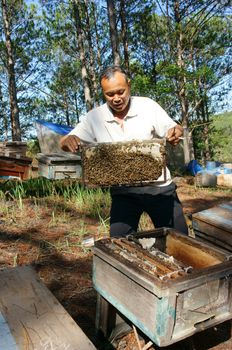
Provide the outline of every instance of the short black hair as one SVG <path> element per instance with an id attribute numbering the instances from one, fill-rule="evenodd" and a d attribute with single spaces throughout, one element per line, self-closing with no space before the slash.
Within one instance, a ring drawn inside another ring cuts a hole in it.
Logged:
<path id="1" fill-rule="evenodd" d="M 123 74 L 125 77 L 126 82 L 130 81 L 129 80 L 127 72 L 121 67 L 116 65 L 107 67 L 105 69 L 104 68 L 100 74 L 99 80 L 101 84 L 101 82 L 104 78 L 105 79 L 109 80 L 110 79 L 118 72 Z"/>

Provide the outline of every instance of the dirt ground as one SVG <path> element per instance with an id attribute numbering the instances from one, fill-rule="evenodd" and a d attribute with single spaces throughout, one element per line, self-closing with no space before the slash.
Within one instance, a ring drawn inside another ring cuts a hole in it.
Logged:
<path id="1" fill-rule="evenodd" d="M 83 247 L 79 237 L 69 233 L 74 232 L 79 223 L 84 221 L 88 232 L 84 232 L 81 239 L 89 236 L 98 237 L 97 222 L 89 218 L 85 218 L 70 208 L 69 220 L 64 220 L 51 217 L 53 204 L 39 207 L 38 203 L 31 200 L 24 200 L 21 209 L 15 210 L 13 201 L 9 201 L 6 212 L 0 213 L 0 268 L 29 264 L 34 266 L 39 276 L 77 323 L 92 341 L 99 350 L 112 349 L 106 340 L 96 335 L 95 329 L 96 293 L 92 286 L 92 249 Z M 188 181 L 178 178 L 176 182 L 178 186 L 178 195 L 183 204 L 184 212 L 189 214 L 203 210 L 224 202 L 232 200 L 232 191 L 227 189 L 213 189 L 197 188 Z M 162 349 L 169 350 L 193 349 L 198 350 L 232 350 L 231 325 L 229 321 L 203 332 L 187 340 Z M 133 345 L 134 337 L 130 334 L 130 339 L 124 342 L 124 350 L 138 349 Z M 159 349 L 155 344 L 153 349 Z"/>

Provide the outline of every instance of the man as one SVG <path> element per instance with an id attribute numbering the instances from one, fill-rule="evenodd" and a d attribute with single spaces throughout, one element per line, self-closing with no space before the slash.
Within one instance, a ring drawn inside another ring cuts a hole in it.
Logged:
<path id="1" fill-rule="evenodd" d="M 176 124 L 158 104 L 149 98 L 143 97 L 131 97 L 130 92 L 130 82 L 125 72 L 119 66 L 112 66 L 103 71 L 100 77 L 100 82 L 106 103 L 96 108 L 92 109 L 72 131 L 61 139 L 61 148 L 66 151 L 76 152 L 82 142 L 113 142 L 137 140 L 149 140 L 155 137 L 166 137 L 167 141 L 173 145 L 178 144 L 179 140 L 183 133 L 182 127 Z M 111 236 L 124 236 L 129 233 L 137 230 L 140 217 L 143 212 L 147 212 L 151 218 L 155 227 L 172 227 L 187 235 L 187 226 L 185 221 L 181 204 L 177 196 L 175 184 L 172 182 L 169 170 L 166 169 L 167 177 L 165 183 L 163 175 L 157 180 L 162 184 L 154 184 L 147 186 L 123 187 L 112 187 L 111 191 L 112 203 L 110 215 L 110 232 Z"/>

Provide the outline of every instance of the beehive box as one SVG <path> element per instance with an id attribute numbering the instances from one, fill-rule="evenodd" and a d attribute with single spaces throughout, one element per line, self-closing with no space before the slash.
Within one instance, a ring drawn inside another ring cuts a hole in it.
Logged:
<path id="1" fill-rule="evenodd" d="M 232 267 L 231 255 L 217 248 L 213 248 L 190 237 L 181 234 L 174 230 L 162 228 L 149 232 L 135 234 L 135 239 L 154 239 L 153 245 L 148 250 L 141 247 L 135 242 L 131 242 L 126 239 L 108 239 L 97 241 L 94 248 L 93 269 L 93 284 L 98 293 L 124 317 L 131 322 L 156 344 L 160 346 L 166 346 L 192 335 L 197 332 L 216 325 L 232 317 L 232 279 L 231 275 Z M 101 324 L 101 316 L 98 312 L 98 323 L 99 329 Z M 153 254 L 152 249 L 159 253 Z"/>
<path id="2" fill-rule="evenodd" d="M 38 163 L 38 175 L 45 177 L 49 179 L 80 179 L 81 181 L 82 175 L 81 157 L 77 155 L 67 154 L 68 155 L 58 154 L 51 154 L 47 155 L 40 153 L 37 155 Z"/>
<path id="3" fill-rule="evenodd" d="M 217 186 L 228 187 L 232 188 L 232 173 L 230 174 L 221 174 L 217 175 Z"/>
<path id="4" fill-rule="evenodd" d="M 86 185 L 93 186 L 104 186 L 139 185 L 157 182 L 158 179 L 163 173 L 164 177 L 164 182 L 166 177 L 165 156 L 165 139 L 153 139 L 154 140 L 120 142 L 104 143 L 91 144 L 83 147 L 82 152 L 83 180 Z"/>
<path id="5" fill-rule="evenodd" d="M 18 157 L 13 155 L 11 156 L 6 156 L 0 155 L 0 176 L 4 176 L 15 177 L 22 179 L 20 180 L 25 180 L 29 178 L 30 177 L 30 173 L 32 161 L 32 158 L 24 157 Z"/>
<path id="6" fill-rule="evenodd" d="M 26 142 L 16 141 L 7 141 L 3 142 L 0 142 L 0 153 L 2 156 L 6 156 L 18 158 L 22 158 L 26 157 L 27 148 L 27 144 Z"/>
<path id="7" fill-rule="evenodd" d="M 217 183 L 217 176 L 215 174 L 205 173 L 197 173 L 195 177 L 195 185 L 201 187 L 216 187 Z"/>
<path id="8" fill-rule="evenodd" d="M 201 211 L 192 215 L 192 225 L 196 236 L 208 241 L 215 245 L 217 245 L 231 252 L 232 252 L 232 201 L 226 202 L 219 205 L 206 210 Z"/>

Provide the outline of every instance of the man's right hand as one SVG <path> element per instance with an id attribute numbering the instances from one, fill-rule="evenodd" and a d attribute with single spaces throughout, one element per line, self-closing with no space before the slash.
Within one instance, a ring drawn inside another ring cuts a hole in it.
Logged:
<path id="1" fill-rule="evenodd" d="M 75 153 L 79 150 L 80 146 L 81 143 L 79 138 L 77 136 L 73 135 L 67 135 L 63 137 L 62 137 L 60 141 L 60 143 L 62 150 L 69 152 L 71 152 Z"/>

